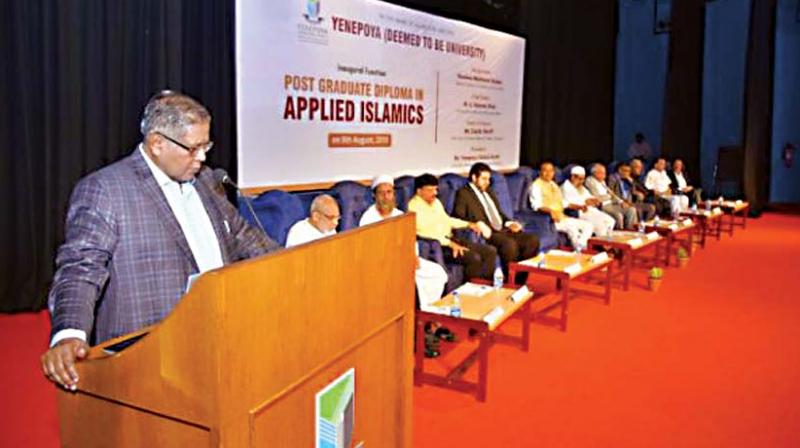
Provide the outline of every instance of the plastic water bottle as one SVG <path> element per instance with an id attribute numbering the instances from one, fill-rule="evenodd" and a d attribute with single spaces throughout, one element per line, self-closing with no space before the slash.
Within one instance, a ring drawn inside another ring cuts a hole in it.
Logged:
<path id="1" fill-rule="evenodd" d="M 705 209 L 710 212 L 712 207 L 711 200 L 712 199 L 708 198 L 705 203 Z"/>
<path id="2" fill-rule="evenodd" d="M 495 290 L 498 290 L 502 288 L 504 283 L 504 276 L 502 271 L 500 267 L 497 267 L 494 272 L 493 281 L 493 286 Z"/>
<path id="3" fill-rule="evenodd" d="M 640 233 L 644 233 L 645 231 L 646 226 L 645 226 L 644 222 L 640 221 L 638 224 L 638 230 Z"/>
<path id="4" fill-rule="evenodd" d="M 691 209 L 693 213 L 696 213 L 698 210 L 697 204 L 696 203 L 692 205 Z"/>
<path id="5" fill-rule="evenodd" d="M 722 206 L 723 202 L 724 202 L 724 198 L 723 195 L 720 195 L 718 201 L 718 205 Z"/>
<path id="6" fill-rule="evenodd" d="M 461 304 L 459 294 L 456 290 L 451 293 L 452 297 L 452 304 L 450 308 L 450 316 L 458 318 L 462 317 L 461 316 Z"/>
<path id="7" fill-rule="evenodd" d="M 657 226 L 660 224 L 660 218 L 657 214 L 654 219 L 654 225 Z"/>

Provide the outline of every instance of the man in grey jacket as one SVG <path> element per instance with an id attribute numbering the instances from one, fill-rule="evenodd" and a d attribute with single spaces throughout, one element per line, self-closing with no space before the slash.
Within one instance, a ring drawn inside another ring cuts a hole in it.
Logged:
<path id="1" fill-rule="evenodd" d="M 190 97 L 167 90 L 154 96 L 146 106 L 140 126 L 144 140 L 128 156 L 81 179 L 73 190 L 66 218 L 65 241 L 58 251 L 55 274 L 49 296 L 52 325 L 51 348 L 41 357 L 42 369 L 48 378 L 66 388 L 75 390 L 79 379 L 74 364 L 88 354 L 89 344 L 96 344 L 159 322 L 169 314 L 186 291 L 188 281 L 196 275 L 241 260 L 276 250 L 279 246 L 260 232 L 249 226 L 227 200 L 217 180 L 203 163 L 213 144 L 209 139 L 211 117 L 205 107 Z"/>

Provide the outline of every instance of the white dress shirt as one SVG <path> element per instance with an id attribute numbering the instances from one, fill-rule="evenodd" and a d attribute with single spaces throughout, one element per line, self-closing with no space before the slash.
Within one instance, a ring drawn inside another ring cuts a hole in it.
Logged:
<path id="1" fill-rule="evenodd" d="M 563 199 L 563 204 L 565 208 L 570 204 L 581 205 L 581 206 L 586 205 L 586 201 L 593 198 L 593 196 L 588 189 L 582 186 L 579 190 L 568 180 L 563 183 L 561 187 Z"/>
<path id="2" fill-rule="evenodd" d="M 659 171 L 655 169 L 651 169 L 648 173 L 645 180 L 645 187 L 648 189 L 661 194 L 670 192 L 671 181 L 665 171 Z"/>
<path id="3" fill-rule="evenodd" d="M 201 273 L 224 266 L 219 242 L 208 214 L 194 186 L 194 181 L 179 183 L 168 176 L 151 160 L 141 144 L 138 149 L 164 195 L 185 237 L 200 272 Z M 66 338 L 79 338 L 86 341 L 87 337 L 85 331 L 76 329 L 65 329 L 56 333 L 51 340 L 51 347 Z"/>
<path id="4" fill-rule="evenodd" d="M 291 247 L 309 242 L 336 234 L 336 230 L 334 229 L 323 233 L 311 224 L 308 218 L 306 218 L 295 223 L 290 229 L 287 236 L 286 247 Z"/>
<path id="5" fill-rule="evenodd" d="M 379 213 L 375 204 L 373 204 L 363 213 L 359 221 L 359 226 L 362 226 L 370 224 L 381 221 L 384 219 Z M 390 214 L 389 218 L 399 216 L 404 213 L 395 207 Z"/>
<path id="6" fill-rule="evenodd" d="M 673 172 L 674 176 L 675 176 L 678 188 L 679 191 L 683 191 L 688 185 L 688 184 L 684 177 L 682 173 L 675 173 Z"/>

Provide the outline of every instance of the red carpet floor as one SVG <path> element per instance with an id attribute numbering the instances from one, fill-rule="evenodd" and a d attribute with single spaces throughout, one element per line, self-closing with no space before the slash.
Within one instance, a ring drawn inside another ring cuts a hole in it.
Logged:
<path id="1" fill-rule="evenodd" d="M 800 447 L 800 240 L 800 216 L 769 215 L 748 222 L 748 228 L 698 251 L 686 269 L 668 268 L 662 288 L 655 294 L 636 287 L 627 293 L 615 288 L 611 306 L 579 298 L 571 303 L 570 327 L 567 333 L 534 324 L 531 353 L 525 354 L 512 347 L 496 346 L 490 354 L 488 401 L 482 404 L 466 395 L 429 386 L 414 389 L 414 447 Z M 0 351 L 6 364 L 0 371 L 0 447 L 50 447 L 59 444 L 53 390 L 40 375 L 38 358 L 46 343 L 48 322 L 45 314 L 0 316 Z"/>

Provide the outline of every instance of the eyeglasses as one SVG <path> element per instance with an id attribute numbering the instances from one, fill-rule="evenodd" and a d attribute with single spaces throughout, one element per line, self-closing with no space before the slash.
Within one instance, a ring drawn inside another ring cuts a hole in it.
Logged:
<path id="1" fill-rule="evenodd" d="M 336 221 L 340 220 L 341 216 L 339 215 L 330 215 L 323 213 L 321 213 L 324 217 L 331 221 Z"/>
<path id="2" fill-rule="evenodd" d="M 194 157 L 200 150 L 204 153 L 208 153 L 212 149 L 214 145 L 214 141 L 210 141 L 191 147 L 186 145 L 177 140 L 170 137 L 160 132 L 155 132 L 155 133 L 173 143 L 179 146 L 188 152 Z"/>

